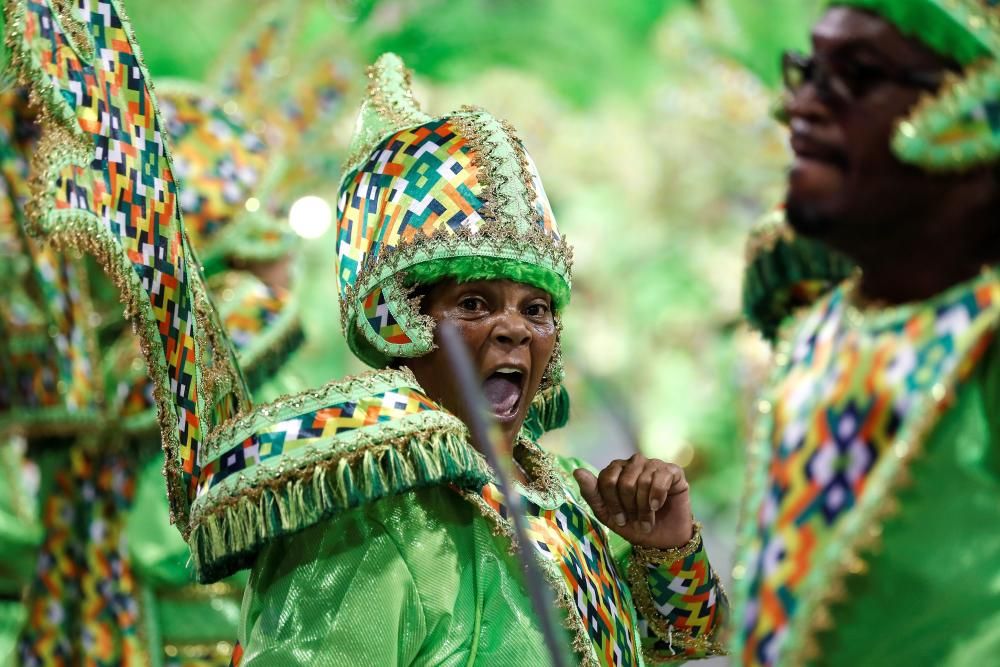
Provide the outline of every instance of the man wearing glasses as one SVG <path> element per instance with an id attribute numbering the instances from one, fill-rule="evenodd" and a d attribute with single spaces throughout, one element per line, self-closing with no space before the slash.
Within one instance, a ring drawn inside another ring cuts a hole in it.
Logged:
<path id="1" fill-rule="evenodd" d="M 995 0 L 836 0 L 812 30 L 813 54 L 785 54 L 786 112 L 794 154 L 785 209 L 795 234 L 838 251 L 859 267 L 852 276 L 785 324 L 776 347 L 774 379 L 761 401 L 743 529 L 743 554 L 733 572 L 737 614 L 734 653 L 743 665 L 990 665 L 1000 660 L 1000 292 L 1000 68 L 1000 11 Z"/>

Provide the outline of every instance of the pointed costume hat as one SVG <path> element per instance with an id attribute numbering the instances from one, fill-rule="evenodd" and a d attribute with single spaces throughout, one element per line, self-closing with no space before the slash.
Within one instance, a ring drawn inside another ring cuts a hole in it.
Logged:
<path id="1" fill-rule="evenodd" d="M 371 366 L 382 367 L 395 358 L 417 357 L 433 350 L 433 323 L 419 313 L 419 304 L 411 295 L 412 287 L 450 278 L 459 280 L 510 279 L 548 291 L 557 312 L 569 302 L 572 250 L 559 232 L 535 166 L 511 126 L 480 109 L 465 107 L 451 114 L 434 118 L 421 111 L 411 92 L 408 72 L 397 55 L 384 53 L 369 70 L 369 92 L 361 110 L 351 152 L 340 185 L 337 216 L 338 270 L 343 330 L 354 353 Z"/>

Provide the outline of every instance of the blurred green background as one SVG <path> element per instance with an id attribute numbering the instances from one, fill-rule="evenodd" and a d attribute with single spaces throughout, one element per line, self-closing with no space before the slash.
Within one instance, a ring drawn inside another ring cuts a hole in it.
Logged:
<path id="1" fill-rule="evenodd" d="M 316 60 L 331 59 L 343 69 L 345 85 L 340 115 L 308 149 L 312 154 L 285 156 L 308 165 L 294 197 L 313 193 L 334 204 L 340 157 L 346 149 L 365 84 L 364 67 L 385 49 L 398 52 L 415 72 L 416 94 L 428 112 L 442 113 L 468 103 L 484 107 L 515 125 L 538 165 L 560 225 L 576 248 L 574 300 L 565 317 L 564 344 L 573 411 L 570 427 L 547 437 L 548 447 L 583 457 L 598 465 L 638 450 L 686 465 L 702 513 L 731 517 L 742 483 L 742 455 L 753 397 L 766 369 L 767 349 L 741 325 L 739 297 L 745 232 L 757 218 L 781 200 L 786 151 L 782 132 L 770 113 L 779 98 L 777 65 L 781 48 L 803 47 L 819 0 L 606 0 L 595 4 L 571 0 L 470 0 L 282 2 L 278 5 L 232 0 L 129 0 L 126 5 L 153 78 L 178 77 L 207 82 L 255 47 L 254 22 L 275 8 L 299 23 L 272 66 L 291 79 Z M 333 233 L 305 244 L 297 266 L 297 288 L 307 313 L 308 342 L 286 373 L 267 388 L 272 396 L 313 386 L 362 369 L 343 345 L 336 308 Z M 266 93 L 258 102 L 263 108 L 272 102 Z"/>

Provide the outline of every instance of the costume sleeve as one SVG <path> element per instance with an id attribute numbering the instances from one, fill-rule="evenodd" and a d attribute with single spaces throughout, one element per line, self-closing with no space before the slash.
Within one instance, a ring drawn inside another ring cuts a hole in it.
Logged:
<path id="1" fill-rule="evenodd" d="M 676 549 L 660 550 L 633 546 L 609 530 L 609 539 L 620 574 L 627 581 L 636 611 L 645 660 L 652 665 L 726 654 L 721 637 L 729 615 L 729 602 L 721 583 L 710 562 L 701 537 L 700 525 L 696 524 L 695 536 L 688 544 Z M 597 472 L 579 459 L 559 458 L 560 467 L 569 474 L 568 481 L 578 490 L 570 471 L 582 467 Z"/>
<path id="2" fill-rule="evenodd" d="M 728 598 L 707 556 L 698 525 L 693 539 L 684 547 L 664 551 L 628 546 L 617 553 L 626 552 L 618 560 L 621 568 L 626 571 L 639 622 L 639 628 L 646 660 L 654 664 L 726 654 L 720 637 L 729 615 Z"/>
<path id="3" fill-rule="evenodd" d="M 241 637 L 241 667 L 258 667 L 266 665 L 378 665 L 388 667 L 413 664 L 427 635 L 427 622 L 417 585 L 408 566 L 405 551 L 377 513 L 364 506 L 268 547 L 259 559 L 245 596 Z"/>

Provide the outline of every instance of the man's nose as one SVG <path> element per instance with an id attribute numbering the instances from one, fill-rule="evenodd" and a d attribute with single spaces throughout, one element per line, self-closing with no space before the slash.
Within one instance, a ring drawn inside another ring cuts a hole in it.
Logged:
<path id="1" fill-rule="evenodd" d="M 809 81 L 800 86 L 797 90 L 786 95 L 783 106 L 783 116 L 789 123 L 793 123 L 796 119 L 804 120 L 814 123 L 825 123 L 831 119 L 831 112 L 826 101 L 820 93 L 819 88 L 814 81 Z"/>

